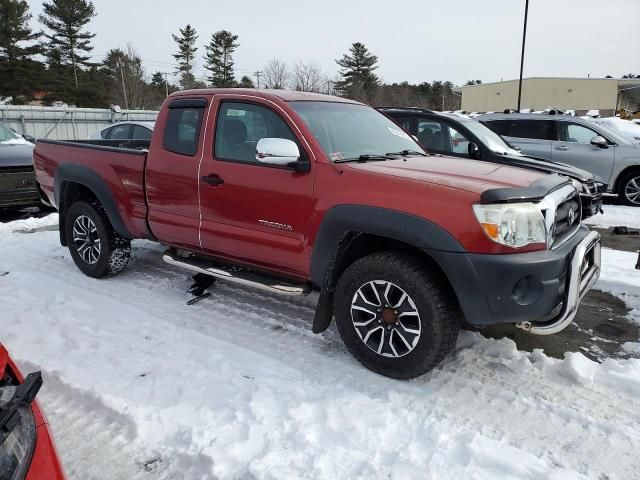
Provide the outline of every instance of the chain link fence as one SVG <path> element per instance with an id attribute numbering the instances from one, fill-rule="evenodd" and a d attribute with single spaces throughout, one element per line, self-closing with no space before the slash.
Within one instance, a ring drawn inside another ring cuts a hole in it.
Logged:
<path id="1" fill-rule="evenodd" d="M 18 132 L 35 137 L 36 139 L 75 140 L 87 139 L 93 133 L 106 127 L 115 122 L 128 121 L 155 121 L 158 113 L 157 111 L 136 110 L 123 110 L 119 112 L 108 109 L 101 109 L 66 107 L 22 106 L 0 105 L 0 120 Z"/>

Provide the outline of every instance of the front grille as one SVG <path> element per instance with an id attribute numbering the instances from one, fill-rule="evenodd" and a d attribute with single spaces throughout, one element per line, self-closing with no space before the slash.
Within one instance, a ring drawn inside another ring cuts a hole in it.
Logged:
<path id="1" fill-rule="evenodd" d="M 581 219 L 581 209 L 579 197 L 575 196 L 559 204 L 556 210 L 553 228 L 553 242 L 555 246 L 560 243 L 574 232 L 579 227 Z"/>

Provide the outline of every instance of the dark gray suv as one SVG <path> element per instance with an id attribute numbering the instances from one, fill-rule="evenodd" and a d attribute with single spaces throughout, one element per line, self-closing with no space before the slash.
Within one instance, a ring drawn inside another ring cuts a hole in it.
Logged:
<path id="1" fill-rule="evenodd" d="M 548 160 L 572 165 L 592 173 L 598 181 L 607 185 L 606 191 L 617 194 L 626 205 L 640 206 L 640 148 L 616 133 L 598 124 L 568 115 L 522 114 L 515 114 L 489 114 L 476 117 L 476 119 L 502 136 L 512 145 L 521 150 L 524 154 Z"/>

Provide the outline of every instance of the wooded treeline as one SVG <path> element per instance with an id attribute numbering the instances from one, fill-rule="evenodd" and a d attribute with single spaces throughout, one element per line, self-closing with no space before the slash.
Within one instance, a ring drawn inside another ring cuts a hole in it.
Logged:
<path id="1" fill-rule="evenodd" d="M 377 75 L 378 59 L 364 44 L 357 42 L 336 62 L 339 72 L 332 76 L 323 71 L 317 63 L 300 60 L 292 64 L 273 58 L 251 75 L 236 76 L 234 54 L 240 44 L 238 36 L 227 30 L 212 32 L 202 52 L 198 47 L 199 33 L 189 24 L 171 35 L 176 44 L 175 65 L 164 71 L 147 72 L 143 66 L 143 60 L 133 45 L 118 46 L 101 55 L 94 54 L 92 42 L 95 36 L 90 30 L 90 22 L 96 15 L 94 3 L 89 0 L 51 0 L 43 2 L 43 13 L 37 18 L 39 30 L 32 27 L 32 15 L 26 0 L 0 0 L 0 100 L 16 104 L 26 104 L 36 101 L 48 105 L 59 103 L 78 106 L 104 108 L 114 104 L 129 109 L 157 109 L 167 94 L 179 89 L 208 87 L 282 88 L 341 95 L 372 104 L 408 105 L 447 110 L 458 108 L 460 98 L 452 92 L 453 83 L 446 81 L 425 82 L 415 85 L 406 82 L 387 84 Z M 195 73 L 199 65 L 208 72 L 199 79 Z M 169 80 L 176 77 L 176 85 Z"/>

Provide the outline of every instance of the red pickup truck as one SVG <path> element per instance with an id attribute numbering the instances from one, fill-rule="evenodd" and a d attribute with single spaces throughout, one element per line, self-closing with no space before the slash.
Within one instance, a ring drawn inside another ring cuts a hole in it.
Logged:
<path id="1" fill-rule="evenodd" d="M 512 323 L 534 334 L 552 334 L 571 324 L 581 299 L 600 275 L 600 243 L 598 234 L 582 226 L 579 196 L 568 178 L 488 163 L 427 154 L 414 139 L 383 114 L 367 106 L 343 98 L 296 92 L 232 89 L 182 91 L 167 98 L 160 112 L 148 150 L 59 141 L 38 141 L 33 155 L 37 180 L 50 201 L 60 211 L 60 238 L 80 270 L 91 277 L 102 277 L 122 271 L 129 258 L 132 238 L 154 239 L 167 247 L 163 260 L 194 272 L 284 295 L 304 295 L 316 290 L 320 292 L 312 331 L 324 332 L 335 315 L 338 331 L 350 351 L 365 366 L 388 377 L 409 378 L 423 374 L 438 364 L 454 347 L 462 320 L 478 327 L 500 323 Z"/>

